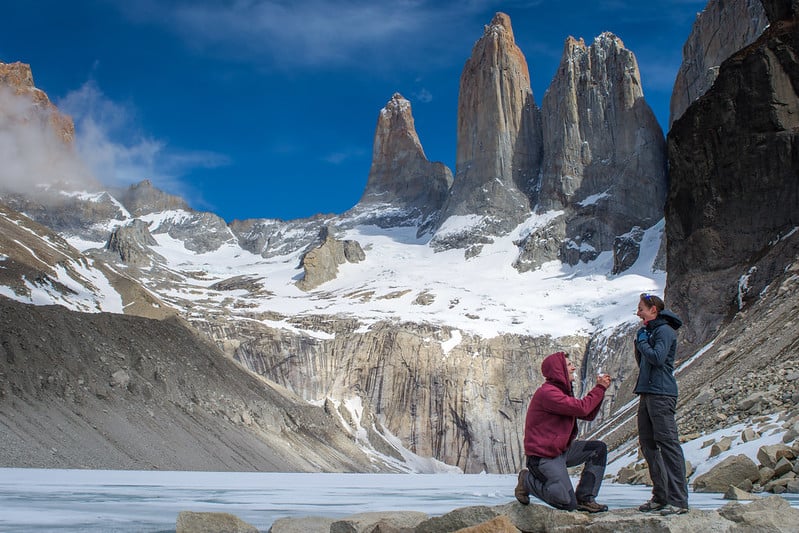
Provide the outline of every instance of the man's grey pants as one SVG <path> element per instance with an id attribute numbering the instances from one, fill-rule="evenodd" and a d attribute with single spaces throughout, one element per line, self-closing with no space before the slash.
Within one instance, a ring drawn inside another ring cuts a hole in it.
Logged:
<path id="1" fill-rule="evenodd" d="M 547 458 L 532 456 L 527 457 L 528 474 L 525 481 L 527 491 L 555 508 L 566 510 L 575 510 L 578 502 L 594 500 L 599 491 L 603 479 L 607 457 L 607 446 L 601 441 L 585 441 L 575 440 L 563 455 L 552 458 Z M 572 487 L 567 468 L 579 465 L 585 463 L 576 491 Z"/>
<path id="2" fill-rule="evenodd" d="M 653 501 L 663 503 L 688 508 L 688 497 L 684 455 L 679 442 L 678 431 L 675 418 L 677 397 L 651 394 L 640 394 L 638 412 L 639 444 L 649 467 L 649 471 L 653 484 Z"/>

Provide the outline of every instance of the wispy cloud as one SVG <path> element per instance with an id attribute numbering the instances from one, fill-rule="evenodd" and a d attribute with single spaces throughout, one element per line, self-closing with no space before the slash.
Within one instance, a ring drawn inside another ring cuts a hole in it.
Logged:
<path id="1" fill-rule="evenodd" d="M 0 87 L 0 188 L 17 192 L 32 192 L 36 186 L 53 184 L 57 182 L 71 183 L 78 186 L 94 183 L 91 172 L 76 155 L 71 146 L 60 137 L 50 120 L 51 110 L 35 104 L 31 95 L 17 94 L 5 87 Z"/>
<path id="2" fill-rule="evenodd" d="M 367 153 L 365 149 L 358 147 L 349 147 L 332 152 L 331 152 L 322 157 L 322 160 L 333 165 L 339 165 L 349 160 L 362 157 Z"/>
<path id="3" fill-rule="evenodd" d="M 294 68 L 352 65 L 365 61 L 390 63 L 407 57 L 409 52 L 427 51 L 421 59 L 434 62 L 452 46 L 450 36 L 464 36 L 462 24 L 472 15 L 509 3 L 496 0 L 449 1 L 419 0 L 397 0 L 393 1 L 355 0 L 332 2 L 325 0 L 237 0 L 201 3 L 182 1 L 164 3 L 153 0 L 142 0 L 117 6 L 135 22 L 159 25 L 165 30 L 177 33 L 189 45 L 202 52 Z M 512 2 L 520 6 L 537 5 L 541 0 Z M 473 29 L 473 20 L 466 27 Z"/>
<path id="4" fill-rule="evenodd" d="M 92 170 L 95 177 L 106 185 L 123 186 L 148 178 L 158 187 L 177 193 L 185 192 L 188 186 L 181 180 L 194 169 L 219 167 L 229 163 L 226 156 L 213 152 L 184 150 L 170 146 L 167 142 L 139 133 L 135 108 L 115 102 L 108 98 L 92 80 L 76 90 L 71 92 L 58 102 L 58 107 L 72 116 L 75 123 L 77 148 L 82 158 Z"/>

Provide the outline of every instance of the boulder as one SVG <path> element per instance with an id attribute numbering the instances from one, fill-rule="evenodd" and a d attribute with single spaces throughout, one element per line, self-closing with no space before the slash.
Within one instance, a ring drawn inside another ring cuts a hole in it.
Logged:
<path id="1" fill-rule="evenodd" d="M 731 448 L 732 440 L 728 437 L 724 437 L 712 445 L 710 451 L 709 458 L 715 457 L 719 455 L 723 452 L 727 451 Z"/>
<path id="2" fill-rule="evenodd" d="M 176 524 L 176 533 L 260 533 L 257 528 L 228 513 L 214 512 L 201 512 L 183 511 L 179 513 Z"/>
<path id="3" fill-rule="evenodd" d="M 358 241 L 346 240 L 342 241 L 335 239 L 328 228 L 324 227 L 320 232 L 321 244 L 305 253 L 301 261 L 301 266 L 304 270 L 304 277 L 297 282 L 297 287 L 305 291 L 311 290 L 328 281 L 335 279 L 338 273 L 338 266 L 346 262 L 355 263 L 365 260 L 365 254 Z"/>
<path id="4" fill-rule="evenodd" d="M 495 518 L 478 525 L 460 529 L 455 533 L 519 533 L 520 530 L 512 523 L 508 517 L 504 516 L 499 516 Z"/>
<path id="5" fill-rule="evenodd" d="M 760 499 L 760 496 L 758 496 L 742 489 L 734 486 L 730 486 L 724 494 L 724 499 L 741 501 L 746 500 L 753 500 Z"/>
<path id="6" fill-rule="evenodd" d="M 693 483 L 694 491 L 699 492 L 716 492 L 723 493 L 727 491 L 730 486 L 738 486 L 746 480 L 754 482 L 759 480 L 760 475 L 757 466 L 750 458 L 743 454 L 739 454 L 725 459 L 705 473 L 699 476 Z"/>
<path id="7" fill-rule="evenodd" d="M 340 519 L 325 517 L 288 517 L 275 520 L 269 530 L 269 533 L 314 533 L 316 532 L 329 533 L 331 525 Z"/>
<path id="8" fill-rule="evenodd" d="M 757 453 L 757 459 L 760 461 L 761 465 L 774 469 L 781 458 L 793 459 L 796 456 L 791 448 L 783 444 L 775 444 L 773 445 L 761 446 Z"/>
<path id="9" fill-rule="evenodd" d="M 430 517 L 423 512 L 402 511 L 400 512 L 372 512 L 356 514 L 333 522 L 330 526 L 329 533 L 364 533 L 381 532 L 412 531 L 421 523 Z"/>
<path id="10" fill-rule="evenodd" d="M 784 499 L 778 496 L 771 496 L 746 504 L 730 503 L 719 509 L 718 514 L 724 518 L 736 523 L 739 531 L 757 531 L 792 532 L 799 531 L 799 510 L 795 509 Z"/>

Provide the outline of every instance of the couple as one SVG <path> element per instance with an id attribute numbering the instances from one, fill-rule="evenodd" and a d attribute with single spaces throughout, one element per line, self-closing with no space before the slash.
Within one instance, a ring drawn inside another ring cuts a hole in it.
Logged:
<path id="1" fill-rule="evenodd" d="M 572 387 L 575 367 L 565 352 L 557 352 L 548 356 L 542 363 L 542 374 L 547 381 L 533 394 L 526 416 L 524 442 L 527 465 L 519 474 L 515 494 L 518 502 L 527 505 L 531 494 L 558 509 L 586 511 L 592 513 L 608 511 L 608 507 L 595 501 L 604 475 L 607 457 L 607 446 L 599 440 L 575 440 L 578 432 L 576 419 L 593 420 L 598 412 L 612 378 L 605 374 L 598 375 L 596 386 L 581 399 L 575 398 Z M 675 417 L 677 394 L 677 385 L 673 373 L 677 342 L 675 330 L 681 326 L 681 320 L 665 308 L 663 300 L 654 295 L 641 294 L 636 314 L 644 321 L 635 338 L 635 357 L 640 369 L 635 391 L 639 396 L 638 421 L 639 443 L 648 464 L 653 484 L 653 497 L 638 508 L 642 512 L 659 511 L 661 515 L 688 513 L 688 499 L 684 457 L 679 442 Z M 567 468 L 584 464 L 576 492 L 572 487 Z"/>

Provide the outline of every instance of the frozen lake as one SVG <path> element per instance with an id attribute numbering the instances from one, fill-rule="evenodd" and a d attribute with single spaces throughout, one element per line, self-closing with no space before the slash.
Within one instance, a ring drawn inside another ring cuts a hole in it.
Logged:
<path id="1" fill-rule="evenodd" d="M 61 533 L 94 532 L 174 532 L 179 511 L 207 511 L 231 513 L 266 532 L 276 519 L 289 516 L 323 516 L 338 517 L 363 512 L 395 510 L 411 510 L 440 515 L 459 507 L 475 505 L 497 505 L 514 501 L 515 475 L 240 473 L 15 469 L 0 469 L 0 531 L 7 533 L 56 532 Z M 605 483 L 598 499 L 612 508 L 636 506 L 650 497 L 650 490 L 645 487 Z M 728 502 L 719 495 L 690 493 L 691 507 L 706 509 L 718 508 Z M 799 497 L 791 495 L 791 504 L 799 507 Z"/>

